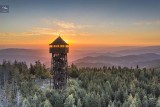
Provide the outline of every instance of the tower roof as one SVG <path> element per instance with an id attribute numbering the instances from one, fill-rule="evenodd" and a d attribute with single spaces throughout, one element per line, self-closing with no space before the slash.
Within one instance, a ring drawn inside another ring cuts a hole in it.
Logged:
<path id="1" fill-rule="evenodd" d="M 59 37 L 50 44 L 48 45 L 70 45 L 68 44 L 59 36 Z"/>

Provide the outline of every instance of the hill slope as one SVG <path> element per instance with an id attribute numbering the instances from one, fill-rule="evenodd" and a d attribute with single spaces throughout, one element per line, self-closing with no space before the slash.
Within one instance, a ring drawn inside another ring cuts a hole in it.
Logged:
<path id="1" fill-rule="evenodd" d="M 134 66 L 139 65 L 141 67 L 149 67 L 156 66 L 160 64 L 159 62 L 160 60 L 160 55 L 153 53 L 148 53 L 144 54 L 136 55 L 131 55 L 116 57 L 104 56 L 88 57 L 90 56 L 82 58 L 77 60 L 72 63 L 74 63 L 78 66 L 92 66 L 91 64 L 93 64 L 93 68 L 94 67 L 98 67 L 100 66 L 99 64 L 101 63 L 101 66 L 113 66 L 111 65 L 120 66 L 132 67 L 130 66 L 136 67 Z M 96 65 L 97 63 L 97 66 Z"/>

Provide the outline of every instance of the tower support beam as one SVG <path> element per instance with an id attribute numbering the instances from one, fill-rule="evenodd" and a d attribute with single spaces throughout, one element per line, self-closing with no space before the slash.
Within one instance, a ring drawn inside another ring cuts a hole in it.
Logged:
<path id="1" fill-rule="evenodd" d="M 66 87 L 68 75 L 67 70 L 68 65 L 67 54 L 69 51 L 69 45 L 60 37 L 59 37 L 49 45 L 51 46 L 49 51 L 52 55 L 51 62 L 51 67 L 52 71 L 51 69 L 53 76 L 53 88 L 56 89 L 64 89 Z"/>

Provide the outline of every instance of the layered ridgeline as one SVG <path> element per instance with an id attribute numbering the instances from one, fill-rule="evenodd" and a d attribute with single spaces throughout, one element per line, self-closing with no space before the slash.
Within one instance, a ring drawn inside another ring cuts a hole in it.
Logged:
<path id="1" fill-rule="evenodd" d="M 45 65 L 41 64 L 41 62 L 37 62 L 29 67 L 23 62 L 15 62 L 13 63 L 7 62 L 3 62 L 0 66 L 0 106 L 19 107 L 160 107 L 160 67 L 149 69 L 144 68 L 140 69 L 137 65 L 137 68 L 132 69 L 125 67 L 116 67 L 90 68 L 78 68 L 74 65 L 72 65 L 68 68 L 69 78 L 66 90 L 50 90 L 49 86 L 49 77 L 51 76 L 49 72 Z"/>
<path id="2" fill-rule="evenodd" d="M 26 63 L 29 67 L 30 63 L 34 63 L 34 62 L 39 60 L 44 63 L 48 62 L 49 60 L 50 62 L 50 57 L 48 51 L 44 50 L 32 49 L 27 49 L 13 48 L 10 48 L 6 49 L 1 49 L 0 52 L 0 63 L 4 62 L 2 61 L 4 60 L 14 62 L 15 60 L 23 62 L 27 62 Z"/>
<path id="3" fill-rule="evenodd" d="M 106 56 L 102 55 L 100 56 L 90 57 L 90 56 L 79 59 L 73 62 L 75 64 L 80 67 L 97 67 L 110 66 L 114 66 L 131 67 L 137 67 L 135 66 L 139 65 L 139 67 L 144 67 L 148 68 L 153 67 L 160 65 L 160 56 L 159 54 L 151 53 L 144 53 L 146 54 L 134 55 L 118 56 L 119 57 Z"/>
<path id="4" fill-rule="evenodd" d="M 140 66 L 138 67 L 145 67 L 147 68 L 152 67 L 156 67 L 160 62 L 160 47 L 158 46 L 152 46 L 150 47 L 120 47 L 110 48 L 106 48 L 98 49 L 100 48 L 92 49 L 86 49 L 88 50 L 82 49 L 71 49 L 69 55 L 68 53 L 68 58 L 69 64 L 73 63 L 77 65 L 79 67 L 94 67 L 113 66 L 132 67 L 130 66 L 134 67 L 138 65 Z M 50 67 L 51 55 L 50 57 L 49 50 L 33 49 L 22 49 L 10 48 L 8 49 L 1 49 L 0 52 L 0 63 L 2 63 L 5 58 L 5 60 L 9 60 L 12 62 L 16 61 L 14 60 L 21 61 L 25 61 L 28 66 L 31 64 L 29 63 L 33 63 L 38 60 L 39 60 L 43 63 L 48 67 Z"/>
<path id="5" fill-rule="evenodd" d="M 105 53 L 100 53 L 95 55 L 89 54 L 86 56 L 78 59 L 72 62 L 73 63 L 77 65 L 79 67 L 98 67 L 109 66 L 113 66 L 132 67 L 136 67 L 138 64 L 141 68 L 145 67 L 146 68 L 155 67 L 160 65 L 160 47 L 158 46 L 149 46 L 151 47 L 147 47 L 135 48 L 131 47 L 126 49 L 122 49 L 120 50 L 116 49 L 116 51 L 112 51 Z"/>

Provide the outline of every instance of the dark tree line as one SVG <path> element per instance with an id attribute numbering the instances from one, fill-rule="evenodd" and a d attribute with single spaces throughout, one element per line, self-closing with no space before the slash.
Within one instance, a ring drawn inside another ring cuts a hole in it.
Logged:
<path id="1" fill-rule="evenodd" d="M 44 79 L 46 79 L 50 77 L 50 74 L 49 69 L 46 68 L 45 65 L 41 64 L 41 62 L 40 61 L 36 61 L 34 65 L 32 64 L 28 67 L 25 62 L 18 62 L 16 61 L 12 63 L 8 61 L 3 61 L 3 62 L 0 66 L 0 107 L 37 107 L 35 106 L 40 107 L 45 105 L 49 105 L 51 106 L 50 102 L 47 99 L 44 92 L 37 86 L 35 80 Z"/>
<path id="2" fill-rule="evenodd" d="M 67 89 L 62 92 L 56 91 L 48 92 L 47 95 L 53 107 L 160 107 L 160 69 L 140 69 L 137 65 L 137 68 L 127 68 L 115 67 L 91 68 L 78 68 L 74 65 L 72 64 L 68 69 L 69 74 L 70 78 L 68 82 L 68 86 Z"/>
<path id="3" fill-rule="evenodd" d="M 43 91 L 37 84 L 34 80 L 40 79 L 44 81 L 51 76 L 48 69 L 42 64 L 38 60 L 35 64 L 31 64 L 28 68 L 25 62 L 16 62 L 12 63 L 5 61 L 0 65 L 0 90 L 2 90 L 0 96 L 6 101 L 1 101 L 0 104 L 8 104 L 7 107 L 68 107 L 160 107 L 160 68 L 152 69 L 140 69 L 137 65 L 137 68 L 128 68 L 114 67 L 92 68 L 78 68 L 73 64 L 68 68 L 69 78 L 66 90 L 51 90 L 47 88 Z"/>

